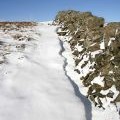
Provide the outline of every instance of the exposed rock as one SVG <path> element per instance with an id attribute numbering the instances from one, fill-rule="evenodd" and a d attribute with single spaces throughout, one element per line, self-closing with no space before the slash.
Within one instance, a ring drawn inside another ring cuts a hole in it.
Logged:
<path id="1" fill-rule="evenodd" d="M 109 92 L 107 95 L 107 97 L 113 98 L 114 92 L 110 91 Z"/>

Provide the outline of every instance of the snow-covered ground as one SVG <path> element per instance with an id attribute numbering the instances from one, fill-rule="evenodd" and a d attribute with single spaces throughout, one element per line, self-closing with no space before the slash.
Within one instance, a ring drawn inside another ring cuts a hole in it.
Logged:
<path id="1" fill-rule="evenodd" d="M 86 100 L 82 95 L 78 97 L 75 92 L 75 88 L 73 86 L 70 82 L 69 78 L 65 74 L 63 67 L 64 63 L 64 58 L 59 54 L 62 48 L 60 46 L 58 37 L 55 31 L 57 27 L 53 26 L 47 25 L 47 23 L 38 23 L 40 24 L 31 31 L 26 34 L 34 39 L 30 41 L 14 41 L 10 36 L 5 34 L 1 31 L 0 41 L 6 42 L 6 44 L 11 44 L 7 48 L 7 52 L 5 56 L 6 58 L 6 62 L 0 65 L 0 120 L 91 120 L 91 111 L 88 105 L 87 109 L 85 104 Z M 15 45 L 20 43 L 24 43 L 26 47 L 23 51 L 19 50 L 16 51 Z M 89 110 L 89 113 L 85 113 Z M 85 99 L 85 103 L 84 100 L 81 99 Z M 15 31 L 12 32 L 15 33 Z"/>
<path id="2" fill-rule="evenodd" d="M 26 37 L 21 41 L 14 40 L 11 36 L 17 34 L 21 34 L 20 31 L 9 31 L 9 35 L 2 31 L 0 31 L 0 62 L 4 60 L 4 64 L 0 64 L 0 120 L 119 120 L 119 116 L 117 112 L 115 107 L 108 107 L 106 110 L 95 108 L 93 104 L 92 106 L 85 96 L 81 95 L 87 92 L 80 82 L 79 77 L 74 71 L 73 61 L 71 52 L 68 44 L 64 42 L 59 40 L 56 31 L 57 26 L 50 25 L 50 22 L 40 23 L 31 30 L 27 29 L 22 33 L 30 39 L 28 42 L 26 39 Z M 24 47 L 21 50 L 21 44 Z"/>

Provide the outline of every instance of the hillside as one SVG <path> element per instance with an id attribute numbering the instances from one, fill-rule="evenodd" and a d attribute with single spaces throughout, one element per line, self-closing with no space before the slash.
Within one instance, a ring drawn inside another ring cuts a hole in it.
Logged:
<path id="1" fill-rule="evenodd" d="M 106 25 L 104 18 L 95 16 L 90 12 L 82 12 L 71 10 L 67 10 L 69 11 L 59 11 L 55 19 L 54 24 L 60 25 L 57 31 L 60 40 L 64 42 L 64 45 L 66 50 L 66 54 L 64 55 L 67 59 L 68 61 L 68 65 L 67 69 L 68 71 L 68 75 L 76 82 L 80 89 L 81 93 L 87 97 L 95 106 L 101 108 L 105 110 L 108 109 L 113 106 L 119 106 L 120 99 L 120 45 L 120 24 L 119 22 L 115 22 L 107 23 Z M 119 107 L 117 108 L 119 112 Z"/>
<path id="2" fill-rule="evenodd" d="M 70 16 L 65 11 L 65 15 L 59 17 L 59 13 L 57 17 L 56 16 L 55 24 L 52 24 L 52 22 L 44 22 L 40 23 L 30 22 L 0 22 L 0 120 L 59 120 L 119 120 L 119 114 L 115 106 L 109 102 L 116 103 L 119 96 L 119 83 L 116 78 L 113 85 L 113 79 L 111 79 L 112 83 L 106 84 L 110 86 L 104 86 L 103 79 L 107 79 L 106 73 L 110 77 L 108 73 L 112 74 L 114 78 L 114 75 L 119 76 L 119 72 L 115 72 L 119 70 L 119 59 L 117 62 L 117 58 L 119 58 L 119 44 L 115 42 L 115 47 L 111 47 L 114 52 L 109 52 L 110 46 L 109 48 L 108 43 L 112 46 L 113 45 L 112 41 L 116 41 L 119 32 L 116 28 L 119 28 L 118 23 L 114 23 L 116 27 L 115 28 L 115 37 L 111 36 L 113 28 L 109 24 L 105 27 L 106 31 L 106 38 L 103 31 L 104 25 L 104 19 L 95 17 L 95 18 L 90 17 L 90 22 L 91 24 L 89 30 L 86 26 L 86 23 L 80 22 L 80 30 L 77 22 L 78 16 L 73 20 L 71 13 L 69 12 Z M 108 27 L 112 28 L 111 29 L 111 35 L 107 31 Z M 107 39 L 107 37 L 111 39 L 105 44 L 105 39 Z M 111 65 L 110 59 L 117 67 Z M 97 107 L 91 104 L 89 100 L 93 101 L 93 102 Z M 91 13 L 85 13 L 84 15 L 91 16 Z M 66 20 L 64 17 L 65 16 L 69 20 L 65 25 Z M 105 37 L 104 41 L 101 41 L 103 36 Z M 89 35 L 92 38 L 88 42 L 89 37 Z M 94 28 L 91 20 L 94 21 Z M 60 22 L 61 18 L 64 19 Z M 102 49 L 98 46 L 101 45 Z M 105 73 L 105 67 L 107 70 Z M 93 38 L 93 34 L 95 35 Z M 110 55 L 109 57 L 106 55 Z M 59 35 L 58 37 L 57 32 Z"/>

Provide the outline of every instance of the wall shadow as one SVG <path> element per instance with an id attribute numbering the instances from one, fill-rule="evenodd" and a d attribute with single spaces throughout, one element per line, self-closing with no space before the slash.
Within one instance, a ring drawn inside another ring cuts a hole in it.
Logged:
<path id="1" fill-rule="evenodd" d="M 68 65 L 67 61 L 67 57 L 66 59 L 62 54 L 65 50 L 64 46 L 62 45 L 64 44 L 63 41 L 58 38 L 59 39 L 59 43 L 61 47 L 61 51 L 60 49 L 59 53 L 64 59 L 63 69 L 65 73 L 65 74 L 69 80 L 74 89 L 75 94 L 80 100 L 84 105 L 85 111 L 86 120 L 92 120 L 92 108 L 91 103 L 85 96 L 81 94 L 79 88 L 75 82 L 73 82 L 75 81 L 71 79 L 70 76 L 67 75 L 66 66 Z"/>

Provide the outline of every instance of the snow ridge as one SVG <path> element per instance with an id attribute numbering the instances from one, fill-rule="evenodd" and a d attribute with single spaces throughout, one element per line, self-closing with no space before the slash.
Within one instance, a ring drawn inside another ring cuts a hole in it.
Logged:
<path id="1" fill-rule="evenodd" d="M 65 73 L 65 74 L 72 85 L 74 89 L 75 95 L 83 102 L 85 109 L 85 111 L 86 115 L 85 113 L 86 119 L 87 120 L 92 120 L 92 112 L 91 114 L 92 110 L 91 103 L 90 102 L 86 97 L 81 94 L 78 86 L 74 81 L 75 80 L 71 80 L 73 79 L 68 75 L 66 68 L 66 66 L 68 66 L 67 58 L 62 54 L 65 52 L 64 43 L 59 37 L 58 40 L 59 38 L 59 43 L 61 47 L 61 49 L 59 53 L 64 59 L 63 69 Z"/>

